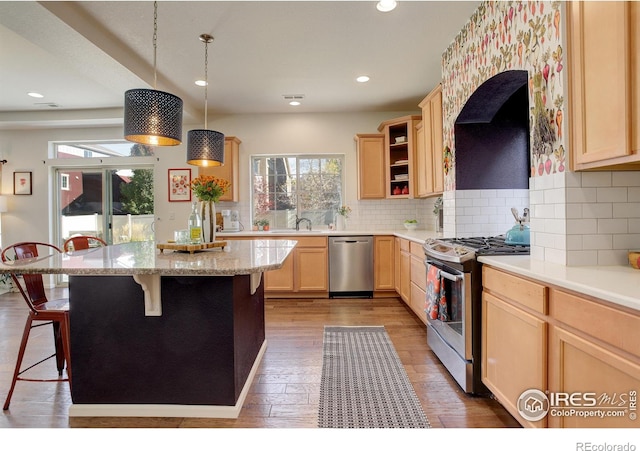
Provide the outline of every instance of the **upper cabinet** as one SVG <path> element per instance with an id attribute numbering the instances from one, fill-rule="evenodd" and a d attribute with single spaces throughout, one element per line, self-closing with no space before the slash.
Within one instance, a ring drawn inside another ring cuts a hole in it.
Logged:
<path id="1" fill-rule="evenodd" d="M 225 138 L 225 145 L 224 156 L 225 160 L 224 165 L 220 166 L 200 167 L 198 173 L 200 175 L 211 175 L 228 180 L 231 184 L 229 191 L 220 197 L 220 201 L 226 201 L 239 202 L 239 147 L 241 142 L 237 137 L 229 136 Z"/>
<path id="2" fill-rule="evenodd" d="M 385 198 L 415 198 L 414 176 L 415 152 L 417 139 L 416 134 L 416 126 L 422 118 L 418 116 L 406 116 L 382 122 L 377 130 L 384 134 L 385 181 Z"/>
<path id="3" fill-rule="evenodd" d="M 383 134 L 357 134 L 355 137 L 356 144 L 358 171 L 358 200 L 371 199 L 383 199 L 386 197 L 385 166 L 385 140 Z"/>
<path id="4" fill-rule="evenodd" d="M 419 105 L 422 110 L 422 123 L 418 125 L 417 137 L 415 175 L 416 185 L 416 197 L 428 197 L 442 194 L 444 190 L 443 143 L 442 87 L 440 83 L 436 88 L 425 97 Z"/>
<path id="5" fill-rule="evenodd" d="M 640 161 L 640 27 L 634 25 L 640 22 L 640 4 L 635 2 L 591 2 L 573 1 L 567 5 L 570 74 L 569 79 L 571 143 L 573 170 L 638 168 Z"/>

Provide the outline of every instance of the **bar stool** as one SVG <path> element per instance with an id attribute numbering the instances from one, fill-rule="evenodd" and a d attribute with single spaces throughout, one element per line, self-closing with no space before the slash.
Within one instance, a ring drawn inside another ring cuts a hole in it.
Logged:
<path id="1" fill-rule="evenodd" d="M 107 244 L 105 241 L 97 237 L 85 235 L 81 235 L 68 238 L 63 244 L 63 248 L 65 252 L 75 251 L 87 249 L 94 247 L 106 246 Z"/>
<path id="2" fill-rule="evenodd" d="M 45 293 L 42 274 L 19 273 L 20 266 L 16 266 L 16 273 L 11 273 L 12 278 L 29 308 L 29 314 L 26 321 L 10 389 L 2 410 L 8 410 L 12 395 L 17 381 L 46 382 L 53 382 L 68 381 L 71 385 L 70 340 L 69 317 L 69 304 L 68 299 L 48 300 Z M 39 361 L 24 369 L 21 368 L 30 333 L 33 328 L 43 326 L 52 323 L 54 335 L 55 353 Z M 60 249 L 52 244 L 35 242 L 21 242 L 6 247 L 0 255 L 5 264 L 13 260 L 48 258 L 53 253 L 62 253 Z M 55 379 L 38 379 L 21 376 L 29 370 L 55 356 L 59 377 Z M 66 360 L 67 378 L 61 378 Z M 24 285 L 20 282 L 19 275 L 23 278 Z"/>

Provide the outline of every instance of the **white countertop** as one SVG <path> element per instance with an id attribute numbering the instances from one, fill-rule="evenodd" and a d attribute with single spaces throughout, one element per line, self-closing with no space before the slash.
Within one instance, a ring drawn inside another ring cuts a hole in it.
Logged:
<path id="1" fill-rule="evenodd" d="M 478 258 L 481 263 L 490 265 L 497 268 L 553 285 L 604 300 L 614 304 L 640 310 L 640 271 L 629 266 L 566 266 L 532 259 L 528 256 L 483 256 Z"/>
<path id="2" fill-rule="evenodd" d="M 165 250 L 162 254 L 156 247 L 156 243 L 151 241 L 128 243 L 36 258 L 0 263 L 0 273 L 16 273 L 25 274 L 32 273 L 82 275 L 174 275 L 183 276 L 200 275 L 225 276 L 247 274 L 254 274 L 281 268 L 284 261 L 296 245 L 296 241 L 269 237 L 273 239 L 249 240 L 229 240 L 224 249 L 216 248 L 192 254 Z"/>

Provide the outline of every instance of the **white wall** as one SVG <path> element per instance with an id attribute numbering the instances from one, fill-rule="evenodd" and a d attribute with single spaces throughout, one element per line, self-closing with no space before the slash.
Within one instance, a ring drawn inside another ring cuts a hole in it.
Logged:
<path id="1" fill-rule="evenodd" d="M 255 154 L 292 153 L 333 153 L 345 155 L 346 186 L 346 203 L 353 208 L 351 223 L 353 227 L 366 227 L 372 229 L 400 229 L 405 216 L 417 217 L 428 228 L 433 229 L 431 212 L 433 200 L 357 201 L 357 174 L 354 134 L 359 133 L 374 133 L 382 121 L 410 114 L 420 114 L 416 111 L 394 112 L 328 114 L 270 114 L 240 115 L 209 118 L 209 128 L 220 131 L 227 136 L 237 136 L 242 142 L 240 146 L 240 203 L 221 203 L 220 208 L 239 209 L 244 226 L 249 226 L 249 158 Z M 48 220 L 51 215 L 52 194 L 51 168 L 53 163 L 49 159 L 49 141 L 104 140 L 122 137 L 122 127 L 101 128 L 80 128 L 28 130 L 0 130 L 0 158 L 9 161 L 2 168 L 1 192 L 9 197 L 9 211 L 2 216 L 2 237 L 4 244 L 24 240 L 53 241 Z M 197 126 L 184 126 L 183 133 L 184 143 L 180 146 L 157 148 L 155 158 L 147 160 L 155 166 L 156 239 L 163 241 L 172 238 L 174 230 L 184 228 L 190 209 L 189 203 L 168 203 L 167 188 L 167 171 L 171 168 L 189 168 L 185 161 L 187 131 Z M 13 196 L 13 171 L 33 171 L 33 196 Z M 195 178 L 198 168 L 191 167 Z"/>

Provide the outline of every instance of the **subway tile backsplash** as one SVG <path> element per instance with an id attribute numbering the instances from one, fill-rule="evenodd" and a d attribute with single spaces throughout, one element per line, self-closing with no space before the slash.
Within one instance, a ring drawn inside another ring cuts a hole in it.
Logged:
<path id="1" fill-rule="evenodd" d="M 486 190 L 461 190 L 445 192 L 443 198 L 445 207 L 444 216 L 444 235 L 453 237 L 492 236 L 504 234 L 516 223 L 510 208 L 516 207 L 521 216 L 525 208 L 529 207 L 529 191 L 512 189 L 488 189 Z"/>
<path id="2" fill-rule="evenodd" d="M 583 173 L 567 172 L 529 179 L 530 190 L 468 190 L 448 191 L 444 192 L 444 235 L 449 237 L 492 236 L 504 234 L 515 224 L 510 208 L 515 206 L 521 214 L 525 206 L 531 209 L 531 256 L 535 259 L 571 266 L 612 265 L 628 265 L 627 251 L 640 249 L 640 172 L 634 171 Z M 420 229 L 435 230 L 435 217 L 433 213 L 435 198 L 423 199 L 399 199 L 360 201 L 349 204 L 353 210 L 347 226 L 352 230 L 403 230 L 403 220 L 410 218 L 418 219 Z M 218 210 L 225 208 L 238 209 L 245 228 L 249 228 L 249 205 L 220 203 Z"/>
<path id="3" fill-rule="evenodd" d="M 532 211 L 531 234 L 532 249 L 531 254 L 534 258 L 570 266 L 613 265 L 628 265 L 627 251 L 640 249 L 640 171 L 621 171 L 619 172 L 568 172 L 530 179 L 530 199 Z"/>
<path id="4" fill-rule="evenodd" d="M 347 223 L 347 230 L 361 230 L 382 231 L 405 230 L 403 223 L 408 219 L 418 219 L 418 229 L 435 231 L 436 217 L 433 212 L 436 198 L 428 198 L 426 199 L 405 199 L 371 200 L 357 201 L 349 204 L 352 210 Z M 221 202 L 217 207 L 217 211 L 224 209 L 235 209 L 239 211 L 241 223 L 246 230 L 251 230 L 250 213 L 250 207 L 244 203 L 229 203 Z M 314 226 L 318 230 L 321 226 Z"/>

